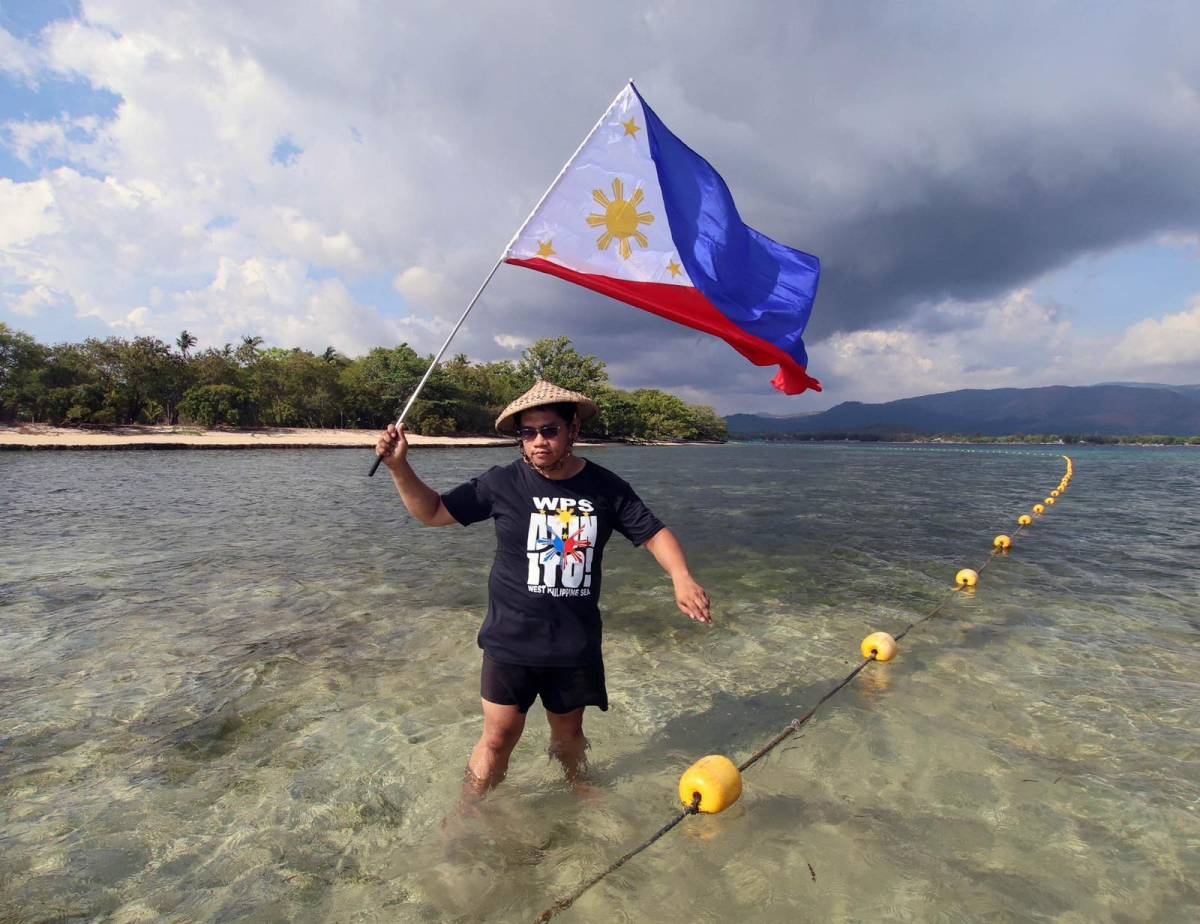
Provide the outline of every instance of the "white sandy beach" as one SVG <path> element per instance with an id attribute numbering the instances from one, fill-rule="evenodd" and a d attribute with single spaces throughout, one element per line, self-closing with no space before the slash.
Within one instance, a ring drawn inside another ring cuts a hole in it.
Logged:
<path id="1" fill-rule="evenodd" d="M 42 424 L 0 425 L 0 449 L 110 449 L 159 448 L 303 448 L 373 447 L 380 431 L 359 429 L 266 428 L 251 430 L 207 430 L 195 427 L 133 426 L 96 430 L 56 427 Z M 494 446 L 511 444 L 512 440 L 499 437 L 435 437 L 409 434 L 412 445 L 439 446 Z"/>

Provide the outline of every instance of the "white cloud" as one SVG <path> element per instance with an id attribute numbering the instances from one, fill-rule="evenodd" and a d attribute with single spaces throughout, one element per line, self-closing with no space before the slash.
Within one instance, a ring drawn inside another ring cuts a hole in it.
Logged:
<path id="1" fill-rule="evenodd" d="M 118 329 L 124 329 L 134 334 L 138 334 L 145 329 L 152 316 L 150 309 L 145 306 L 138 306 L 130 311 L 122 318 L 111 322 L 111 326 Z"/>
<path id="2" fill-rule="evenodd" d="M 1200 258 L 1200 233 L 1189 234 L 1178 232 L 1173 232 L 1159 236 L 1159 242 L 1165 245 L 1192 251 L 1193 256 Z"/>
<path id="3" fill-rule="evenodd" d="M 0 177 L 0 215 L 4 216 L 0 224 L 0 251 L 28 244 L 40 237 L 57 232 L 61 229 L 61 220 L 55 209 L 55 196 L 50 183 L 44 180 L 16 183 L 7 178 Z"/>
<path id="4" fill-rule="evenodd" d="M 75 305 L 81 314 L 113 322 L 126 320 L 130 308 L 145 301 L 148 286 L 156 283 L 172 289 L 213 263 L 181 236 L 178 221 L 183 211 L 171 194 L 148 179 L 134 178 L 126 182 L 115 178 L 97 179 L 65 167 L 46 172 L 40 179 L 19 184 L 0 178 L 0 203 L 11 208 L 0 227 L 5 243 L 0 260 L 0 288 L 11 291 L 41 284 L 63 294 L 65 305 Z"/>
<path id="5" fill-rule="evenodd" d="M 444 301 L 448 292 L 446 281 L 441 275 L 424 266 L 410 266 L 394 278 L 393 288 L 410 303 L 432 309 L 439 302 Z"/>
<path id="6" fill-rule="evenodd" d="M 305 217 L 297 208 L 277 206 L 267 210 L 253 213 L 240 222 L 244 231 L 255 236 L 258 241 L 270 246 L 273 250 L 328 269 L 352 272 L 364 266 L 363 252 L 348 233 L 344 230 L 328 233 L 315 220 Z"/>
<path id="7" fill-rule="evenodd" d="M 1060 363 L 1062 355 L 1070 352 L 1072 326 L 1056 305 L 1038 302 L 1028 289 L 1020 289 L 999 300 L 972 303 L 946 302 L 927 307 L 920 316 L 923 327 L 903 326 L 886 329 L 870 329 L 836 334 L 811 350 L 814 369 L 821 371 L 834 383 L 853 382 L 855 400 L 882 401 L 905 396 L 965 388 L 984 388 L 1043 383 L 1034 379 L 1050 364 Z"/>
<path id="8" fill-rule="evenodd" d="M 203 288 L 176 293 L 167 309 L 156 314 L 164 320 L 156 325 L 161 330 L 169 317 L 179 329 L 186 328 L 200 336 L 203 345 L 237 344 L 242 336 L 261 336 L 270 344 L 321 351 L 330 344 L 347 355 L 361 355 L 377 345 L 391 345 L 429 332 L 418 320 L 384 318 L 370 308 L 359 304 L 341 281 L 335 278 L 316 280 L 309 277 L 303 261 L 250 259 L 240 262 L 222 258 L 211 283 Z"/>
<path id="9" fill-rule="evenodd" d="M 1097 337 L 1081 332 L 1057 305 L 1038 302 L 1028 290 L 1019 290 L 995 302 L 970 304 L 948 303 L 933 307 L 930 312 L 960 319 L 939 332 L 913 328 L 873 329 L 835 335 L 812 350 L 815 369 L 823 370 L 831 384 L 853 383 L 853 399 L 871 402 L 965 388 L 1017 387 L 1050 384 L 1082 385 L 1115 380 L 1161 381 L 1171 384 L 1200 383 L 1200 297 L 1195 298 L 1187 310 L 1137 322 L 1117 336 Z"/>
<path id="10" fill-rule="evenodd" d="M 1127 373 L 1136 373 L 1147 376 L 1174 370 L 1185 372 L 1188 381 L 1200 381 L 1200 297 L 1194 299 L 1187 310 L 1165 315 L 1158 319 L 1144 319 L 1126 330 L 1111 351 L 1110 362 L 1112 368 Z"/>
<path id="11" fill-rule="evenodd" d="M 496 335 L 493 339 L 495 343 L 504 349 L 510 351 L 515 351 L 522 350 L 531 345 L 532 341 L 527 338 L 506 334 L 501 335 Z"/>
<path id="12" fill-rule="evenodd" d="M 4 29 L 0 27 L 0 71 L 6 72 L 16 77 L 30 79 L 37 73 L 40 65 L 39 56 L 34 48 L 17 39 Z"/>
<path id="13" fill-rule="evenodd" d="M 104 123 L 98 117 L 89 115 L 75 117 L 61 115 L 51 120 L 7 121 L 3 126 L 8 145 L 18 159 L 31 166 L 49 160 L 70 161 L 76 163 L 103 164 L 106 147 L 102 134 Z"/>
<path id="14" fill-rule="evenodd" d="M 36 285 L 14 296 L 10 303 L 10 309 L 15 316 L 22 317 L 36 317 L 49 310 L 57 309 L 63 305 L 63 298 L 61 294 L 54 291 L 44 285 Z"/>

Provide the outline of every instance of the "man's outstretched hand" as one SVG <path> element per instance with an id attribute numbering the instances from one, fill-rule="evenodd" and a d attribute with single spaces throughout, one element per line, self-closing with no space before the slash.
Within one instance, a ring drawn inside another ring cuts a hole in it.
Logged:
<path id="1" fill-rule="evenodd" d="M 711 604 L 710 598 L 702 586 L 689 576 L 674 580 L 674 590 L 677 605 L 682 613 L 692 620 L 710 625 L 712 621 L 710 608 Z"/>

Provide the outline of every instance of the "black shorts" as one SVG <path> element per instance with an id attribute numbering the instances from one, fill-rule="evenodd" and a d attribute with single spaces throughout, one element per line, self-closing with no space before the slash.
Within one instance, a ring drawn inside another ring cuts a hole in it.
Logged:
<path id="1" fill-rule="evenodd" d="M 514 665 L 495 661 L 484 652 L 480 689 L 483 700 L 501 705 L 515 705 L 525 714 L 539 694 L 546 711 L 556 714 L 565 714 L 585 706 L 596 706 L 603 711 L 609 709 L 603 663 L 580 667 L 545 667 Z"/>

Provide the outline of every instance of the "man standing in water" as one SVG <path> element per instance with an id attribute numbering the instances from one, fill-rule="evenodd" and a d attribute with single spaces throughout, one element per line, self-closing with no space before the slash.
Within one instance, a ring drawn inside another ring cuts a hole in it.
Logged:
<path id="1" fill-rule="evenodd" d="M 418 521 L 427 526 L 467 525 L 494 518 L 498 547 L 489 579 L 489 606 L 477 643 L 483 650 L 481 689 L 484 728 L 465 769 L 468 792 L 480 796 L 503 780 L 511 754 L 523 732 L 527 710 L 540 694 L 550 725 L 550 754 L 561 762 L 569 781 L 576 782 L 586 765 L 583 719 L 586 706 L 608 707 L 601 648 L 601 619 L 598 606 L 604 547 L 614 528 L 636 545 L 644 544 L 673 582 L 677 606 L 689 619 L 710 624 L 710 598 L 690 574 L 681 544 L 619 476 L 572 453 L 581 425 L 597 413 L 596 405 L 585 396 L 541 380 L 502 411 L 495 425 L 500 433 L 519 437 L 522 457 L 506 466 L 497 466 L 441 496 L 422 481 L 409 465 L 404 427 L 389 426 L 377 442 L 377 453 L 388 467 L 405 506 Z"/>

